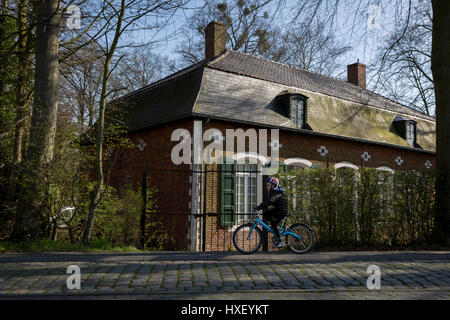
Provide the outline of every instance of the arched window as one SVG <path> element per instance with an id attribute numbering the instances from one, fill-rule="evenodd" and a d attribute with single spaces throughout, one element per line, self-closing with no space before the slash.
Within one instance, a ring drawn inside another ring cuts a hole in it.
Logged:
<path id="1" fill-rule="evenodd" d="M 336 164 L 335 163 L 335 167 L 336 169 L 343 168 L 350 168 L 356 170 L 358 170 L 358 167 L 350 162 L 344 161 L 345 162 L 340 162 Z"/>
<path id="2" fill-rule="evenodd" d="M 245 153 L 242 153 L 234 154 L 232 158 L 233 158 L 233 160 L 237 161 L 245 159 L 250 159 L 254 160 L 253 162 L 262 164 L 263 165 L 267 164 L 269 161 L 267 158 L 262 155 L 254 153 L 249 152 Z"/>
<path id="3" fill-rule="evenodd" d="M 312 165 L 311 161 L 305 159 L 299 158 L 289 158 L 284 161 L 284 164 L 288 166 L 288 168 L 289 170 L 291 166 L 293 169 L 301 167 L 302 168 L 310 168 Z"/>
<path id="4" fill-rule="evenodd" d="M 253 209 L 262 199 L 262 186 L 261 166 L 267 163 L 267 159 L 260 155 L 249 153 L 240 153 L 232 156 L 232 163 L 227 163 L 225 158 L 221 167 L 221 225 L 230 227 L 238 225 L 249 219 Z"/>
<path id="5" fill-rule="evenodd" d="M 377 167 L 376 169 L 382 171 L 386 171 L 392 173 L 394 173 L 394 170 L 386 166 L 379 166 L 381 167 Z"/>

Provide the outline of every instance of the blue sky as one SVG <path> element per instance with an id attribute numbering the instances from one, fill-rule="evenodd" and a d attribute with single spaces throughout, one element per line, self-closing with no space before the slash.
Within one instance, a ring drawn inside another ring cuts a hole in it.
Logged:
<path id="1" fill-rule="evenodd" d="M 361 7 L 356 7 L 356 1 L 342 1 L 336 16 L 336 21 L 334 30 L 336 38 L 352 48 L 348 53 L 343 56 L 340 62 L 343 66 L 356 62 L 358 60 L 368 66 L 367 71 L 368 75 L 367 79 L 369 87 L 373 71 L 373 67 L 376 63 L 377 56 L 376 52 L 379 46 L 383 45 L 387 36 L 395 26 L 396 16 L 404 14 L 398 11 L 405 10 L 395 1 L 382 1 L 385 7 L 370 7 L 375 1 L 367 0 L 363 0 Z M 137 42 L 147 42 L 151 40 L 169 38 L 154 45 L 153 51 L 162 55 L 168 56 L 174 60 L 180 59 L 176 52 L 176 47 L 179 42 L 183 40 L 185 35 L 181 33 L 181 29 L 186 23 L 187 18 L 193 13 L 195 9 L 202 5 L 203 1 L 199 0 L 195 0 L 190 2 L 189 9 L 179 10 L 169 19 L 169 23 L 155 35 L 153 31 L 145 30 L 147 31 L 134 32 L 133 40 Z M 296 0 L 288 0 L 286 7 L 280 16 L 280 19 L 288 19 L 295 10 Z M 339 74 L 333 74 L 332 76 L 346 78 L 346 70 L 344 66 Z M 354 14 L 358 10 L 360 14 Z M 367 22 L 370 17 L 369 26 Z M 273 23 L 280 23 L 278 20 Z M 399 3 L 403 0 L 397 0 Z"/>

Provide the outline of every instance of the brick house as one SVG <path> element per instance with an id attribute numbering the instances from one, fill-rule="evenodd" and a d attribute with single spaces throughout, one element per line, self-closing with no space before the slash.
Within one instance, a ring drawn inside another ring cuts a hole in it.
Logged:
<path id="1" fill-rule="evenodd" d="M 360 63 L 347 65 L 348 81 L 314 73 L 250 55 L 225 49 L 226 29 L 221 23 L 211 21 L 206 30 L 205 59 L 197 63 L 121 98 L 126 104 L 126 122 L 128 126 L 128 136 L 140 146 L 139 150 L 122 157 L 111 177 L 112 185 L 121 185 L 129 179 L 138 179 L 147 169 L 149 184 L 158 187 L 158 209 L 166 214 L 161 220 L 174 236 L 177 250 L 226 250 L 232 246 L 230 238 L 235 227 L 242 220 L 238 217 L 222 213 L 247 212 L 263 199 L 263 176 L 258 171 L 271 160 L 268 156 L 245 152 L 221 155 L 235 161 L 242 158 L 253 159 L 236 167 L 247 169 L 248 173 L 219 171 L 227 164 L 204 165 L 174 164 L 171 157 L 172 149 L 181 142 L 172 136 L 175 130 L 183 129 L 192 134 L 200 128 L 203 134 L 209 129 L 218 129 L 224 137 L 227 130 L 267 130 L 269 149 L 278 148 L 280 165 L 307 168 L 314 166 L 356 168 L 362 166 L 384 170 L 429 169 L 435 167 L 435 118 L 397 103 L 366 89 L 366 66 Z M 278 137 L 274 143 L 271 133 L 273 129 L 278 129 Z M 206 213 L 216 213 L 204 216 L 203 225 L 198 217 Z M 204 177 L 205 168 L 210 172 Z"/>

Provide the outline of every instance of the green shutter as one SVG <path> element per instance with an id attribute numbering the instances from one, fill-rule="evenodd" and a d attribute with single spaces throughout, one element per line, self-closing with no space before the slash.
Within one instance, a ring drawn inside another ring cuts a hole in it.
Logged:
<path id="1" fill-rule="evenodd" d="M 235 218 L 234 214 L 235 210 L 235 179 L 234 164 L 222 164 L 221 177 L 221 226 L 232 226 L 235 222 Z"/>

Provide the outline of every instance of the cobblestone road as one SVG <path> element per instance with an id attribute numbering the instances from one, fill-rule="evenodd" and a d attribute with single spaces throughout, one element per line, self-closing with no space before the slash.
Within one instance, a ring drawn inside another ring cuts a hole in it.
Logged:
<path id="1" fill-rule="evenodd" d="M 87 254 L 0 254 L 0 299 L 109 299 L 113 298 L 124 299 L 392 299 L 441 299 L 450 300 L 450 252 L 356 252 L 312 253 L 300 255 L 272 253 L 247 256 L 233 253 L 228 254 L 174 253 L 157 253 Z M 78 265 L 81 270 L 81 289 L 68 290 L 66 281 L 70 275 L 66 273 L 68 265 Z M 367 289 L 367 267 L 376 264 L 381 270 L 381 288 L 372 290 Z"/>

